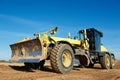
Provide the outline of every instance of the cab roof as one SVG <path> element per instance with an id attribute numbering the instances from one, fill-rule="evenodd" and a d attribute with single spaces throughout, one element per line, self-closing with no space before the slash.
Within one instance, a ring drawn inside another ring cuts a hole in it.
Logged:
<path id="1" fill-rule="evenodd" d="M 103 33 L 100 31 L 94 28 L 90 28 L 86 29 L 87 33 L 89 31 L 94 31 L 100 34 L 100 37 L 103 37 Z M 80 30 L 79 33 L 83 33 L 83 30 Z"/>

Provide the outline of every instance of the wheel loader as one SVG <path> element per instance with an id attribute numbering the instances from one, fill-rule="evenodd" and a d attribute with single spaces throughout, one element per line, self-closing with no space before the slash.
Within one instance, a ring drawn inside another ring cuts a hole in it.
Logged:
<path id="1" fill-rule="evenodd" d="M 46 60 L 50 60 L 50 63 L 53 70 L 58 73 L 66 73 L 72 70 L 74 65 L 75 59 L 77 59 L 83 67 L 89 68 L 93 68 L 94 66 L 94 64 L 101 64 L 101 67 L 104 69 L 113 69 L 115 66 L 115 58 L 114 54 L 106 49 L 101 42 L 101 37 L 103 37 L 103 33 L 94 28 L 90 28 L 81 30 L 78 31 L 78 36 L 76 36 L 73 38 L 72 39 L 69 32 L 69 34 L 67 38 L 56 37 L 53 35 L 57 32 L 58 28 L 59 27 L 55 27 L 54 29 L 49 30 L 45 32 L 41 32 L 36 34 L 34 34 L 35 38 L 25 38 L 19 41 L 14 44 L 10 45 L 12 51 L 12 55 L 10 61 L 15 62 L 22 62 L 27 66 L 31 67 L 35 69 L 39 69 L 44 67 L 44 64 Z M 62 35 L 62 32 L 61 33 Z"/>

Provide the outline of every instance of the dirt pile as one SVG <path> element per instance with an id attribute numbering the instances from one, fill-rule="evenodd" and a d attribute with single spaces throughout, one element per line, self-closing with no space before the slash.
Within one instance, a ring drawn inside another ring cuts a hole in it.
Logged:
<path id="1" fill-rule="evenodd" d="M 0 63 L 0 80 L 120 80 L 120 61 L 116 61 L 116 69 L 104 70 L 106 69 L 101 69 L 101 66 L 99 65 L 95 65 L 95 67 L 93 69 L 89 68 L 81 68 L 78 66 L 74 66 L 73 70 L 71 72 L 64 74 L 60 74 L 53 72 L 50 66 L 45 66 L 44 70 L 33 70 L 26 68 L 23 64 L 19 63 Z"/>
<path id="2" fill-rule="evenodd" d="M 0 71 L 7 71 L 14 70 L 10 67 L 5 65 L 0 65 Z"/>

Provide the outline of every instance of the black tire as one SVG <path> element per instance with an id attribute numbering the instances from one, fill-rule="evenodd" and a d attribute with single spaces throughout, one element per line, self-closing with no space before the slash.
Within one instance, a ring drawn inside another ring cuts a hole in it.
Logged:
<path id="1" fill-rule="evenodd" d="M 89 65 L 81 64 L 80 67 L 83 68 L 93 68 L 94 67 L 94 63 L 91 63 L 91 61 Z"/>
<path id="2" fill-rule="evenodd" d="M 85 54 L 80 56 L 79 57 L 79 61 L 82 69 L 83 68 L 87 68 L 90 63 L 90 61 L 87 54 Z"/>
<path id="3" fill-rule="evenodd" d="M 115 59 L 114 55 L 110 55 L 110 65 L 111 63 L 110 68 L 113 69 L 115 68 Z"/>
<path id="4" fill-rule="evenodd" d="M 45 60 L 43 60 L 38 63 L 24 63 L 26 67 L 28 67 L 34 69 L 43 69 L 44 67 Z"/>
<path id="5" fill-rule="evenodd" d="M 59 44 L 59 45 L 53 48 L 50 55 L 50 60 L 52 68 L 55 72 L 62 73 L 66 73 L 72 70 L 73 66 L 74 55 L 73 52 L 72 48 L 67 44 Z"/>
<path id="6" fill-rule="evenodd" d="M 86 67 L 89 68 L 93 68 L 94 67 L 94 63 L 89 62 L 91 63 Z"/>
<path id="7" fill-rule="evenodd" d="M 104 56 L 100 58 L 101 67 L 104 69 L 110 69 L 110 56 L 107 54 L 104 55 Z"/>

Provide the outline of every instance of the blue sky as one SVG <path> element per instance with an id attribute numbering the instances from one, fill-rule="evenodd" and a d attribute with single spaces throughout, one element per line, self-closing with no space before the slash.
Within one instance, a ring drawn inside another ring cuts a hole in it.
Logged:
<path id="1" fill-rule="evenodd" d="M 58 34 L 57 32 L 56 36 L 64 37 L 67 37 L 67 33 L 70 32 L 73 37 L 77 35 L 78 30 L 86 28 L 93 27 L 98 29 L 104 33 L 104 37 L 102 38 L 102 42 L 108 49 L 112 49 L 117 59 L 120 59 L 120 44 L 119 46 L 120 38 L 120 33 L 119 35 L 120 29 L 120 1 L 118 0 L 0 0 L 0 60 L 4 59 L 5 60 L 9 60 L 11 55 L 11 51 L 9 45 L 16 42 L 21 39 L 25 38 L 26 37 L 30 37 L 34 38 L 33 34 L 41 31 L 45 31 L 54 27 L 54 26 L 58 26 L 59 27 Z"/>

